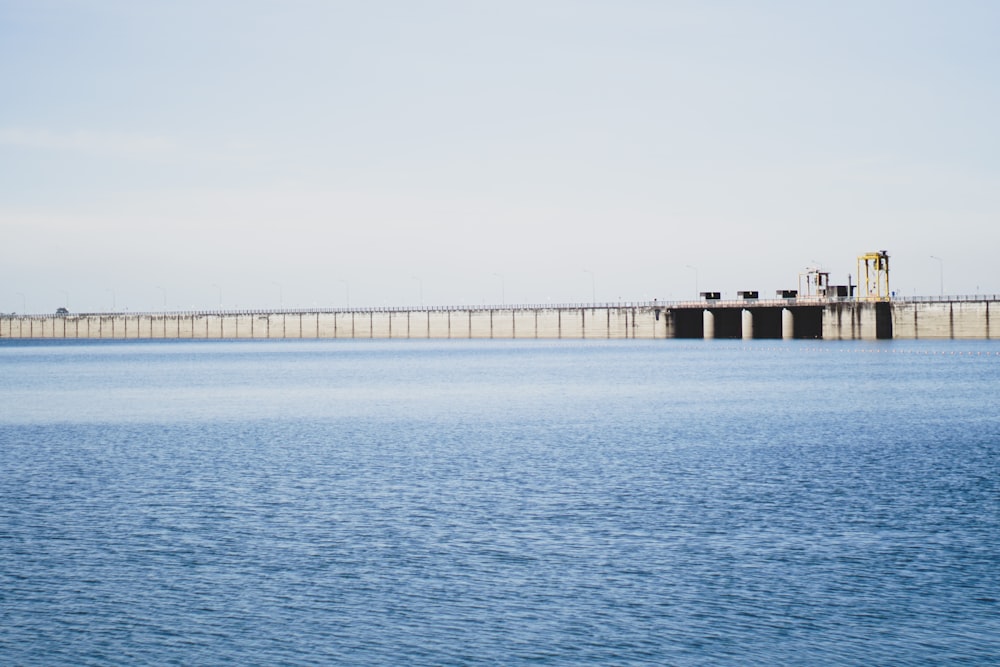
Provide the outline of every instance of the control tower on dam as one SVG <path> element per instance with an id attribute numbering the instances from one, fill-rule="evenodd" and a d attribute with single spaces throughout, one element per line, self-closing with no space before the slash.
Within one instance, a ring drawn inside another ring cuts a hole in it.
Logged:
<path id="1" fill-rule="evenodd" d="M 929 298 L 860 299 L 848 296 L 780 296 L 774 299 L 759 299 L 756 292 L 741 292 L 737 299 L 722 299 L 718 293 L 706 292 L 696 301 L 545 305 L 407 308 L 147 312 L 61 313 L 40 315 L 0 314 L 0 339 L 430 339 L 814 339 L 837 340 L 882 339 L 988 339 L 1000 337 L 1000 326 L 992 320 L 1000 313 L 1000 295 Z"/>

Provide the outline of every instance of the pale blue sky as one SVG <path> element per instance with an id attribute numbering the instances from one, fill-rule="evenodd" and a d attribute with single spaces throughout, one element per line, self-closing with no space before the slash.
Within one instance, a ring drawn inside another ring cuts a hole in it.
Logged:
<path id="1" fill-rule="evenodd" d="M 699 289 L 772 291 L 796 286 L 800 270 L 816 261 L 844 284 L 862 252 L 886 248 L 891 254 L 893 287 L 905 296 L 938 294 L 943 266 L 946 293 L 1000 292 L 1000 39 L 1000 2 L 860 2 L 560 1 L 448 2 L 0 0 L 0 312 L 48 312 L 67 302 L 73 311 L 218 307 L 334 307 L 384 305 L 577 302 L 687 298 Z"/>

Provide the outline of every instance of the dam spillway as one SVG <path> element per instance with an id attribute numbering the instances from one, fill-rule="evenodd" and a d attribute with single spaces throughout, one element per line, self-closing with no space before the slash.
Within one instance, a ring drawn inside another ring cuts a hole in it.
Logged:
<path id="1" fill-rule="evenodd" d="M 546 305 L 513 305 L 282 310 L 227 310 L 209 311 L 78 313 L 22 315 L 0 314 L 0 339 L 364 339 L 667 339 L 676 338 L 869 340 L 874 339 L 996 339 L 997 327 L 990 322 L 998 311 L 999 295 L 931 298 L 894 298 L 890 300 L 865 300 L 838 298 L 753 299 Z"/>

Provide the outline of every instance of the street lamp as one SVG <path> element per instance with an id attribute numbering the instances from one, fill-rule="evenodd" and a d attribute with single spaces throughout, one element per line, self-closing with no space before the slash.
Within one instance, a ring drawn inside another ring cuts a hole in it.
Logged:
<path id="1" fill-rule="evenodd" d="M 694 266 L 690 265 L 686 265 L 686 268 L 692 269 L 694 271 L 695 279 L 695 296 L 697 297 L 699 292 L 698 277 L 698 268 Z"/>
<path id="2" fill-rule="evenodd" d="M 592 287 L 592 303 L 596 303 L 596 280 L 595 275 L 593 271 L 587 269 L 583 269 L 584 273 L 589 273 L 591 277 Z"/>
<path id="3" fill-rule="evenodd" d="M 493 273 L 493 275 L 499 278 L 501 282 L 501 305 L 505 305 L 505 284 L 503 275 L 497 273 Z"/>
<path id="4" fill-rule="evenodd" d="M 281 284 L 275 281 L 271 282 L 278 287 L 279 293 L 279 308 L 283 308 L 283 289 Z"/>
<path id="5" fill-rule="evenodd" d="M 419 292 L 419 305 L 423 308 L 423 284 L 422 279 L 416 276 L 411 277 L 418 282 Z"/>
<path id="6" fill-rule="evenodd" d="M 939 263 L 939 281 L 940 295 L 942 296 L 944 295 L 943 284 L 943 259 L 939 257 L 935 256 L 929 256 L 933 259 L 937 260 Z"/>

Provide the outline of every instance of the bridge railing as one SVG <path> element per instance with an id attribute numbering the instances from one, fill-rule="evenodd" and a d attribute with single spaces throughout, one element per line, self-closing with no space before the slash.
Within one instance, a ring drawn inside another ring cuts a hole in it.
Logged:
<path id="1" fill-rule="evenodd" d="M 988 295 L 958 295 L 930 296 L 893 297 L 892 301 L 911 303 L 928 303 L 951 302 L 993 302 L 1000 301 L 1000 295 L 994 294 Z"/>
<path id="2" fill-rule="evenodd" d="M 24 314 L 0 314 L 0 317 L 20 319 L 61 317 L 70 319 L 88 317 L 112 318 L 153 317 L 226 317 L 283 315 L 353 314 L 421 312 L 472 312 L 538 310 L 598 310 L 611 309 L 734 308 L 815 306 L 879 300 L 854 297 L 823 297 L 802 296 L 791 298 L 704 300 L 706 299 L 634 301 L 537 303 L 531 304 L 433 305 L 289 308 L 269 309 L 235 309 L 148 311 L 83 312 L 63 314 L 44 313 Z M 999 302 L 1000 294 L 987 295 L 905 296 L 893 296 L 887 301 L 895 303 Z"/>

